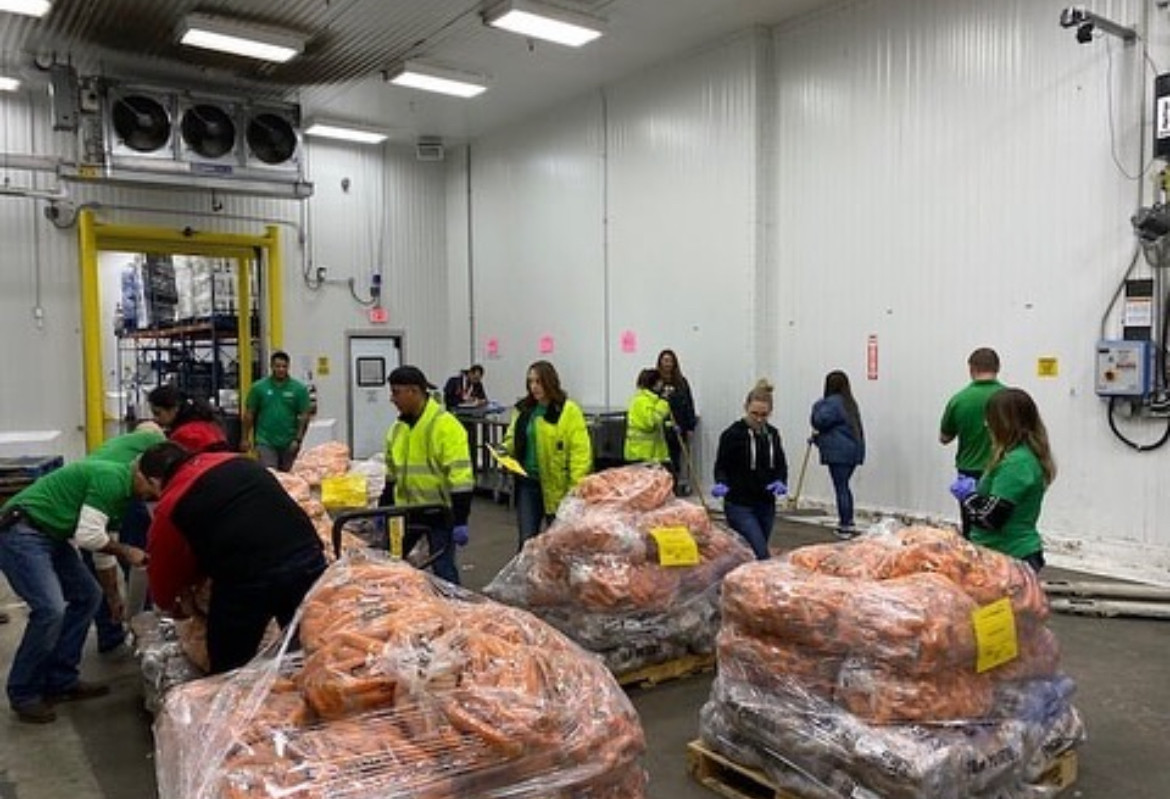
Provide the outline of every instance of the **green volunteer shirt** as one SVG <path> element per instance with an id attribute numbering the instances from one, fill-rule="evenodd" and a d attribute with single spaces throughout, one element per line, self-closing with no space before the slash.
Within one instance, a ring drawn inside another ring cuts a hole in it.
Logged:
<path id="1" fill-rule="evenodd" d="M 1002 460 L 979 480 L 978 491 L 981 495 L 998 497 L 1013 503 L 1014 508 L 1004 527 L 997 532 L 973 526 L 970 539 L 975 543 L 1017 558 L 1023 558 L 1041 551 L 1043 546 L 1037 524 L 1046 487 L 1043 469 L 1036 455 L 1026 445 L 1020 445 L 1007 452 Z"/>
<path id="2" fill-rule="evenodd" d="M 100 460 L 123 464 L 131 463 L 150 447 L 167 440 L 165 435 L 159 431 L 147 429 L 133 432 L 112 438 L 105 442 L 88 456 L 89 459 Z"/>
<path id="3" fill-rule="evenodd" d="M 528 421 L 528 426 L 526 431 L 527 445 L 523 467 L 528 477 L 538 481 L 540 476 L 539 471 L 538 448 L 537 444 L 538 428 L 538 421 L 544 419 L 548 409 L 546 404 L 537 404 L 533 409 Z"/>
<path id="4" fill-rule="evenodd" d="M 296 438 L 299 430 L 298 416 L 309 413 L 310 400 L 307 388 L 297 380 L 290 378 L 282 382 L 276 382 L 269 376 L 254 383 L 247 396 L 246 405 L 248 411 L 253 415 L 255 443 L 269 446 L 276 449 L 284 449 L 290 446 Z"/>
<path id="5" fill-rule="evenodd" d="M 987 403 L 991 396 L 1005 387 L 996 379 L 973 381 L 951 398 L 947 404 L 940 425 L 940 432 L 945 436 L 957 437 L 958 442 L 955 459 L 956 468 L 961 471 L 982 472 L 990 459 L 991 453 L 990 435 L 985 426 L 985 411 Z"/>
<path id="6" fill-rule="evenodd" d="M 40 530 L 56 539 L 64 541 L 74 536 L 83 506 L 88 506 L 105 514 L 109 520 L 107 526 L 116 528 L 120 522 L 132 493 L 132 465 L 100 460 L 83 459 L 72 463 L 41 477 L 6 502 L 2 508 L 21 507 Z"/>

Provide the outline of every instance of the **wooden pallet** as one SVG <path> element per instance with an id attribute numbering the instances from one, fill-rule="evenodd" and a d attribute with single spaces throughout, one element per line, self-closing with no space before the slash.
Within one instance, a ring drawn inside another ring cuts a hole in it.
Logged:
<path id="1" fill-rule="evenodd" d="M 687 763 L 688 771 L 694 779 L 716 793 L 729 799 L 802 799 L 797 795 L 776 787 L 765 773 L 757 769 L 739 764 L 707 748 L 701 741 L 695 740 L 687 745 Z M 1059 755 L 1042 775 L 1038 784 L 1055 788 L 1054 797 L 1062 794 L 1075 783 L 1077 775 L 1077 758 L 1075 750 L 1070 750 Z"/>
<path id="2" fill-rule="evenodd" d="M 616 675 L 617 682 L 623 686 L 651 687 L 663 682 L 683 678 L 710 671 L 714 668 L 716 660 L 714 654 L 689 654 L 675 659 Z"/>

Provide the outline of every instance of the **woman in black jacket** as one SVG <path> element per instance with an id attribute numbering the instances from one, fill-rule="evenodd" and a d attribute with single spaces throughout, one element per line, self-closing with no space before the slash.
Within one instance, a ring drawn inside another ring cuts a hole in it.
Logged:
<path id="1" fill-rule="evenodd" d="M 749 393 L 745 402 L 745 416 L 728 427 L 720 436 L 714 469 L 715 485 L 712 490 L 713 496 L 724 498 L 724 509 L 728 524 L 748 542 L 759 560 L 769 558 L 769 539 L 774 525 L 776 498 L 787 493 L 787 462 L 778 430 L 767 422 L 773 408 L 773 386 L 762 379 Z"/>

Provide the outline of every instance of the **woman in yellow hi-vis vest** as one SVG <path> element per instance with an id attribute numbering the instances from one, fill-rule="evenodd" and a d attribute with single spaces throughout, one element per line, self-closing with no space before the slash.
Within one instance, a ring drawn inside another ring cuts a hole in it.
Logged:
<path id="1" fill-rule="evenodd" d="M 402 366 L 392 370 L 389 379 L 391 398 L 400 415 L 386 435 L 386 486 L 379 505 L 402 507 L 429 505 L 440 505 L 446 510 L 410 519 L 403 542 L 403 552 L 408 553 L 425 533 L 432 555 L 438 555 L 433 564 L 434 574 L 456 585 L 460 583 L 455 554 L 455 547 L 466 545 L 469 539 L 468 526 L 474 483 L 467 433 L 462 423 L 430 397 L 431 385 L 418 367 Z"/>
<path id="2" fill-rule="evenodd" d="M 657 369 L 643 369 L 637 379 L 637 391 L 628 405 L 624 457 L 627 462 L 644 462 L 664 464 L 669 462 L 669 452 L 664 429 L 670 420 L 670 407 L 668 401 L 660 397 L 661 379 Z"/>

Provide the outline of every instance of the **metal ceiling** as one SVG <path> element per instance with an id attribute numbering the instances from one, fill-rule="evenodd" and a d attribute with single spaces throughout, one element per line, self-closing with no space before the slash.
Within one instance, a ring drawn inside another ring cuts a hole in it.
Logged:
<path id="1" fill-rule="evenodd" d="M 51 63 L 69 62 L 82 74 L 299 100 L 308 116 L 321 115 L 387 126 L 406 137 L 426 133 L 466 139 L 712 40 L 753 25 L 771 25 L 841 0 L 577 0 L 571 7 L 608 18 L 610 35 L 580 50 L 533 42 L 482 25 L 482 12 L 491 0 L 53 0 L 52 9 L 42 20 L 0 13 L 0 43 L 5 71 L 20 70 L 34 85 Z M 308 38 L 304 54 L 285 65 L 271 64 L 179 46 L 176 35 L 182 19 L 191 12 L 208 13 L 302 33 Z M 428 96 L 382 83 L 383 71 L 404 58 L 429 58 L 493 77 L 493 89 L 471 103 Z"/>

